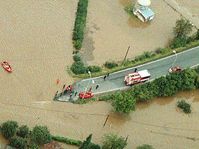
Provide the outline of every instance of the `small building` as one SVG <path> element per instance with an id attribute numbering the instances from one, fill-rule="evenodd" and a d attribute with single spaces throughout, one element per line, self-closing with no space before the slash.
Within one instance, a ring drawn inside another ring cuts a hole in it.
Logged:
<path id="1" fill-rule="evenodd" d="M 151 1 L 149 0 L 138 0 L 137 3 L 136 3 L 133 11 L 134 15 L 136 15 L 142 22 L 146 22 L 150 21 L 154 18 L 155 14 L 149 7 L 151 3 Z"/>

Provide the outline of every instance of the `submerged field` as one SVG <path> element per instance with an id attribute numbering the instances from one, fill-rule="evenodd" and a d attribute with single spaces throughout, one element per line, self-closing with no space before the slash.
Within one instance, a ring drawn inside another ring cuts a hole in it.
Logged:
<path id="1" fill-rule="evenodd" d="M 26 124 L 32 127 L 38 124 L 43 125 L 47 125 L 53 134 L 84 140 L 92 132 L 94 142 L 99 143 L 103 134 L 110 132 L 114 132 L 125 137 L 129 134 L 128 144 L 128 148 L 133 148 L 138 145 L 146 143 L 151 144 L 156 148 L 168 148 L 185 149 L 189 148 L 196 149 L 199 145 L 197 135 L 199 130 L 198 123 L 198 112 L 197 108 L 199 95 L 197 91 L 178 94 L 177 97 L 189 97 L 193 107 L 193 112 L 190 116 L 180 113 L 175 107 L 176 100 L 175 97 L 168 99 L 157 99 L 153 103 L 143 104 L 139 104 L 136 112 L 131 113 L 129 117 L 122 117 L 112 113 L 112 108 L 110 104 L 103 102 L 97 102 L 84 105 L 75 105 L 67 103 L 54 102 L 52 99 L 56 91 L 61 91 L 63 84 L 70 84 L 74 81 L 67 73 L 66 68 L 72 64 L 72 53 L 73 49 L 71 39 L 77 3 L 77 0 L 63 0 L 59 1 L 41 0 L 19 0 L 17 1 L 7 0 L 0 2 L 0 24 L 1 28 L 0 37 L 0 61 L 6 60 L 10 62 L 14 70 L 12 74 L 8 74 L 2 69 L 0 69 L 0 123 L 9 120 L 15 120 L 22 124 Z M 157 12 L 154 21 L 148 24 L 143 24 L 137 20 L 133 20 L 124 10 L 125 5 L 130 1 L 93 0 L 89 2 L 88 18 L 83 53 L 85 61 L 91 64 L 102 64 L 109 59 L 114 60 L 122 60 L 127 48 L 130 44 L 131 48 L 128 57 L 133 57 L 147 50 L 152 50 L 158 47 L 163 47 L 172 36 L 172 29 L 179 15 L 171 10 L 166 4 L 161 1 L 156 1 L 152 2 L 152 8 Z M 107 114 L 111 114 L 106 126 L 103 129 L 103 124 L 106 118 Z M 56 85 L 56 79 L 60 79 L 60 84 Z"/>
<path id="2" fill-rule="evenodd" d="M 173 38 L 173 28 L 175 25 L 176 20 L 180 18 L 180 15 L 168 6 L 163 0 L 153 1 L 151 6 L 155 13 L 155 17 L 154 20 L 148 23 L 143 23 L 135 17 L 131 17 L 124 10 L 125 6 L 132 5 L 130 4 L 135 3 L 135 0 L 114 0 L 116 1 L 108 0 L 102 0 L 98 1 L 90 1 L 88 8 L 87 25 L 85 38 L 83 48 L 84 57 L 89 64 L 96 64 L 103 65 L 107 60 L 122 61 L 125 55 L 126 51 L 129 45 L 131 47 L 127 58 L 132 58 L 143 53 L 145 51 L 151 51 L 156 49 L 160 47 L 165 47 L 168 43 L 169 39 Z"/>

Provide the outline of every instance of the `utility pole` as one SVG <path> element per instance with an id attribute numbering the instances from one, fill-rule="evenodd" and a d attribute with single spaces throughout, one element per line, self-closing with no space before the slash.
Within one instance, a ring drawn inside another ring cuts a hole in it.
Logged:
<path id="1" fill-rule="evenodd" d="M 129 45 L 125 55 L 124 59 L 122 63 L 122 65 L 125 61 L 130 48 L 130 47 Z"/>
<path id="2" fill-rule="evenodd" d="M 105 126 L 107 121 L 109 117 L 109 115 L 107 115 L 106 119 L 103 125 L 103 128 Z"/>

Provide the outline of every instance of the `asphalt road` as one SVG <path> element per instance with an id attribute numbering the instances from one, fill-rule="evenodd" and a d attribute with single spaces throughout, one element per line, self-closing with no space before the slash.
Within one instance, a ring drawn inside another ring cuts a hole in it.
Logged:
<path id="1" fill-rule="evenodd" d="M 199 64 L 199 46 L 194 48 L 193 48 L 180 53 L 174 54 L 170 56 L 151 62 L 141 65 L 137 66 L 138 71 L 146 69 L 150 72 L 151 76 L 150 80 L 152 80 L 161 76 L 168 74 L 168 70 L 172 65 L 173 64 L 174 66 L 177 65 L 181 66 L 182 68 L 186 68 L 195 66 Z M 108 92 L 112 91 L 121 90 L 129 87 L 125 86 L 124 81 L 124 77 L 125 75 L 134 71 L 135 67 L 133 67 L 124 70 L 112 73 L 104 80 L 103 76 L 92 78 L 82 80 L 73 84 L 75 92 L 76 90 L 79 94 L 79 92 L 89 90 L 92 86 L 92 92 L 95 94 L 99 94 Z M 70 96 L 66 95 L 61 97 L 57 100 L 64 101 L 68 101 Z M 72 96 L 74 100 L 77 99 L 78 96 L 75 97 L 74 95 Z M 95 88 L 97 84 L 100 85 L 98 89 Z"/>

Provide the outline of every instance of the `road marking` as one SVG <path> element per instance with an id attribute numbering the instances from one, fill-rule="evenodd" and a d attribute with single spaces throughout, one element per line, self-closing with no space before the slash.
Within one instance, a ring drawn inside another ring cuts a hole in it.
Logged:
<path id="1" fill-rule="evenodd" d="M 157 60 L 146 63 L 140 65 L 125 69 L 111 73 L 112 74 L 116 74 L 122 72 L 127 71 L 134 68 L 137 68 L 147 65 L 160 61 L 167 59 L 171 57 L 174 57 L 175 55 L 174 53 L 173 55 L 171 55 L 166 57 L 160 58 L 162 59 L 157 59 Z M 177 55 L 181 55 L 181 54 L 192 51 L 193 50 L 197 50 L 198 47 L 199 49 L 199 46 L 192 48 L 188 50 L 183 51 L 175 54 Z M 104 76 L 97 76 L 99 77 L 90 78 L 79 81 L 82 82 L 89 80 L 93 80 L 98 78 L 102 78 Z"/>

